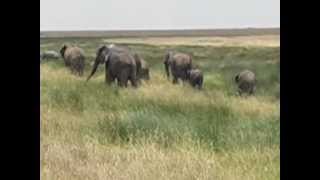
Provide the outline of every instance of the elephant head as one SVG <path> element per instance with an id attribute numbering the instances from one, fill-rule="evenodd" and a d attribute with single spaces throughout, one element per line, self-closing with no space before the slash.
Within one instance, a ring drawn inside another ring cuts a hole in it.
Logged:
<path id="1" fill-rule="evenodd" d="M 173 52 L 172 51 L 168 51 L 165 55 L 164 58 L 164 62 L 163 62 L 165 66 L 165 68 L 166 74 L 169 79 L 170 76 L 169 68 L 170 64 L 170 61 L 173 54 Z"/>
<path id="2" fill-rule="evenodd" d="M 103 45 L 99 47 L 97 51 L 96 56 L 92 70 L 88 78 L 87 77 L 87 81 L 89 81 L 89 79 L 93 76 L 97 69 L 99 65 L 99 64 L 104 63 L 106 63 L 106 66 L 108 62 L 107 61 L 110 53 L 110 49 L 107 46 Z"/>

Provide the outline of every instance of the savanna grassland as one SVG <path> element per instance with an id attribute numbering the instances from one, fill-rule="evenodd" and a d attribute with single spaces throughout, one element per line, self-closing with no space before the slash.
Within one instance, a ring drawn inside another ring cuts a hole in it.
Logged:
<path id="1" fill-rule="evenodd" d="M 254 180 L 263 180 L 280 179 L 280 49 L 279 36 L 255 36 L 254 37 L 206 38 L 202 37 L 198 40 L 185 38 L 157 38 L 149 39 L 129 38 L 111 39 L 105 38 L 41 39 L 40 50 L 59 50 L 63 43 L 74 43 L 83 48 L 88 60 L 84 77 L 75 77 L 65 68 L 62 60 L 49 60 L 40 63 L 41 119 L 41 166 L 41 179 L 49 180 L 96 179 L 134 179 L 139 180 L 162 179 L 177 179 Z M 138 53 L 149 63 L 151 71 L 151 81 L 143 83 L 138 89 L 131 88 L 121 89 L 114 85 L 108 86 L 104 84 L 104 66 L 100 65 L 98 71 L 89 82 L 85 82 L 95 56 L 95 52 L 98 45 L 112 42 L 125 44 Z M 166 79 L 162 62 L 165 49 L 172 49 L 193 54 L 193 64 L 204 70 L 204 90 L 198 91 L 185 84 L 174 85 Z M 256 95 L 251 97 L 239 97 L 235 94 L 236 88 L 233 82 L 234 75 L 242 69 L 249 69 L 256 73 L 258 81 Z"/>

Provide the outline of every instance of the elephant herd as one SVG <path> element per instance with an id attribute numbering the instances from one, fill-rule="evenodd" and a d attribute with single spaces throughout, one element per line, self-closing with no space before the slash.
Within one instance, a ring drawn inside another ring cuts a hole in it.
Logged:
<path id="1" fill-rule="evenodd" d="M 96 55 L 92 69 L 86 81 L 89 81 L 90 79 L 95 73 L 100 64 L 105 64 L 105 82 L 109 85 L 117 80 L 117 84 L 121 87 L 127 87 L 129 81 L 133 87 L 137 87 L 142 80 L 150 80 L 150 70 L 147 62 L 138 54 L 127 47 L 113 44 L 108 45 L 101 45 L 97 50 Z M 204 77 L 202 71 L 198 68 L 194 68 L 192 60 L 192 56 L 186 53 L 173 51 L 168 51 L 164 53 L 164 58 L 163 63 L 165 68 L 165 72 L 168 79 L 172 76 L 172 83 L 177 84 L 179 79 L 183 82 L 187 82 L 194 88 L 202 89 Z M 63 45 L 60 51 L 60 55 L 64 61 L 65 66 L 70 69 L 71 73 L 82 77 L 85 66 L 85 58 L 84 51 L 79 47 L 72 45 Z M 234 81 L 238 88 L 239 95 L 246 93 L 250 95 L 254 94 L 256 87 L 256 83 L 257 81 L 254 73 L 248 70 L 244 70 L 235 75 Z M 47 51 L 40 54 L 40 59 L 50 58 L 55 59 L 59 58 L 59 54 L 54 51 Z"/>

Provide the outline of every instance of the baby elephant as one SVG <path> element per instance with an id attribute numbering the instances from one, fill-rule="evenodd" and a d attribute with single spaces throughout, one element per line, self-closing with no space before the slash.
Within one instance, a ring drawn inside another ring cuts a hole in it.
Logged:
<path id="1" fill-rule="evenodd" d="M 187 71 L 187 78 L 192 87 L 200 89 L 202 89 L 203 79 L 203 72 L 202 74 L 201 70 L 197 69 L 192 69 Z"/>
<path id="2" fill-rule="evenodd" d="M 139 72 L 137 72 L 137 77 L 140 81 L 142 79 L 146 80 L 150 80 L 149 66 L 147 62 L 142 58 L 140 58 L 141 66 L 139 70 Z"/>
<path id="3" fill-rule="evenodd" d="M 238 91 L 240 96 L 244 93 L 248 93 L 250 95 L 254 94 L 256 87 L 256 81 L 257 83 L 256 77 L 254 73 L 248 70 L 244 70 L 235 76 L 235 81 L 238 86 Z"/>

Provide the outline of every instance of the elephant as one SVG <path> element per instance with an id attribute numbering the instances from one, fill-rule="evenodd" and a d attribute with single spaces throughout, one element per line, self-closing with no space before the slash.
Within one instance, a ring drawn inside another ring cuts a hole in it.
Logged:
<path id="1" fill-rule="evenodd" d="M 80 48 L 75 46 L 67 45 L 63 45 L 60 51 L 61 56 L 62 56 L 66 67 L 69 67 L 72 73 L 82 76 L 85 66 L 85 58 L 84 51 Z"/>
<path id="2" fill-rule="evenodd" d="M 144 77 L 143 76 L 147 77 L 147 75 L 145 75 L 147 70 L 146 71 L 147 66 L 146 62 L 136 53 L 132 51 L 129 47 L 121 45 L 109 44 L 108 47 L 109 48 L 111 52 L 121 52 L 125 53 L 132 54 L 136 63 L 136 74 L 138 82 L 141 80 L 139 79 Z M 142 63 L 144 63 L 144 69 L 142 69 Z"/>
<path id="3" fill-rule="evenodd" d="M 139 72 L 138 73 L 138 79 L 150 80 L 149 66 L 147 62 L 143 59 L 141 57 L 141 68 Z"/>
<path id="4" fill-rule="evenodd" d="M 146 80 L 150 80 L 149 67 L 148 63 L 136 53 L 133 54 L 135 55 L 133 55 L 137 65 L 137 77 L 139 83 L 142 79 Z"/>
<path id="5" fill-rule="evenodd" d="M 173 84 L 174 84 L 178 83 L 178 79 L 181 79 L 183 82 L 187 80 L 187 71 L 192 69 L 192 56 L 185 53 L 169 51 L 165 53 L 164 60 L 163 62 L 165 66 L 165 69 L 167 77 L 170 78 L 170 70 L 173 77 Z"/>
<path id="6" fill-rule="evenodd" d="M 137 53 L 133 52 L 132 51 L 129 47 L 121 45 L 110 44 L 110 45 L 106 46 L 109 48 L 110 52 L 122 52 L 132 54 L 136 62 L 136 69 L 137 82 L 140 82 L 141 79 L 149 80 L 149 70 L 148 65 L 144 59 L 140 57 Z M 101 59 L 100 64 L 102 64 L 104 63 L 104 59 Z M 106 45 L 103 45 L 99 47 L 98 50 L 102 47 Z"/>
<path id="7" fill-rule="evenodd" d="M 199 69 L 192 69 L 187 71 L 187 78 L 192 87 L 196 88 L 196 86 L 199 90 L 202 89 L 203 79 L 203 74 L 201 70 Z"/>
<path id="8" fill-rule="evenodd" d="M 42 53 L 40 53 L 40 59 L 59 59 L 60 57 L 59 53 L 58 53 L 55 51 L 49 50 L 51 51 L 46 51 Z"/>
<path id="9" fill-rule="evenodd" d="M 137 66 L 136 61 L 133 54 L 129 52 L 123 51 L 115 51 L 111 48 L 104 45 L 104 46 L 99 47 L 95 61 L 91 72 L 87 79 L 87 81 L 89 81 L 96 71 L 98 67 L 101 62 L 105 62 L 105 82 L 110 85 L 110 84 L 116 80 L 117 80 L 118 85 L 121 87 L 127 87 L 128 80 L 129 82 L 130 80 L 132 87 L 137 87 Z"/>
<path id="10" fill-rule="evenodd" d="M 250 95 L 254 94 L 254 93 L 256 89 L 256 82 L 257 82 L 255 74 L 252 71 L 248 70 L 243 70 L 235 76 L 235 83 L 237 84 L 238 88 L 238 92 L 240 96 L 244 93 L 248 93 Z"/>

